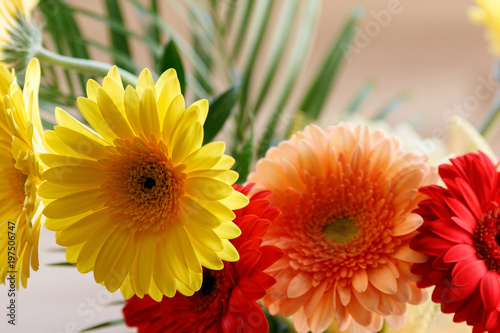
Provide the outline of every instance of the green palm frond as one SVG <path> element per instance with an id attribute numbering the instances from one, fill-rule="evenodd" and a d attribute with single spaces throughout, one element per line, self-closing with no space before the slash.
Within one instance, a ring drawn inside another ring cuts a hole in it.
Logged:
<path id="1" fill-rule="evenodd" d="M 118 66 L 136 74 L 149 60 L 154 62 L 152 68 L 160 73 L 170 66 L 177 69 L 183 90 L 189 100 L 222 96 L 238 87 L 238 94 L 232 94 L 235 103 L 223 103 L 229 109 L 212 117 L 216 120 L 223 115 L 223 122 L 208 134 L 215 139 L 220 130 L 226 129 L 233 136 L 228 145 L 241 171 L 248 170 L 255 157 L 261 157 L 274 140 L 286 137 L 279 134 L 284 124 L 291 131 L 304 124 L 297 119 L 313 121 L 318 118 L 338 76 L 344 62 L 344 50 L 353 38 L 354 30 L 361 15 L 361 9 L 355 8 L 336 39 L 332 40 L 330 48 L 311 83 L 300 93 L 303 97 L 299 106 L 292 105 L 291 101 L 308 61 L 310 46 L 314 38 L 323 0 L 300 1 L 295 0 L 279 3 L 272 0 L 194 0 L 178 1 L 102 0 L 104 13 L 81 8 L 77 3 L 53 0 L 65 16 L 51 21 L 48 5 L 40 3 L 48 31 L 58 52 L 76 57 L 89 58 L 88 49 L 96 49 L 109 55 Z M 53 93 L 58 87 L 52 85 L 41 98 L 51 105 L 56 101 L 67 102 L 71 97 L 83 93 L 85 77 L 81 75 L 75 80 L 75 73 L 64 71 L 69 90 L 63 97 Z M 81 34 L 78 25 L 79 19 L 98 21 L 106 26 L 109 41 L 104 44 Z M 123 17 L 125 7 L 134 10 L 142 26 L 132 28 Z M 137 41 L 144 52 L 131 52 L 131 40 Z M 134 57 L 134 54 L 150 54 L 150 58 Z M 259 129 L 254 128 L 256 122 L 265 124 Z M 79 81 L 79 89 L 75 88 L 75 81 Z M 251 154 L 243 150 L 250 146 Z M 177 17 L 176 23 L 168 18 Z M 184 26 L 178 26 L 179 19 Z"/>

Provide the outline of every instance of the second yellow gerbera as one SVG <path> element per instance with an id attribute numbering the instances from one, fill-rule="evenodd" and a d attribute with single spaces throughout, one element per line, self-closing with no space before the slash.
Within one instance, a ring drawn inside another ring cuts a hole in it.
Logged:
<path id="1" fill-rule="evenodd" d="M 37 195 L 37 190 L 42 181 L 43 166 L 39 162 L 39 154 L 45 152 L 42 140 L 42 126 L 39 113 L 38 98 L 38 93 L 40 81 L 40 65 L 36 58 L 31 60 L 26 71 L 24 87 L 22 91 L 17 82 L 14 71 L 9 71 L 6 66 L 0 63 L 0 203 L 0 233 L 0 282 L 4 283 L 8 277 L 10 282 L 19 287 L 19 281 L 25 288 L 30 274 L 30 267 L 36 271 L 39 265 L 38 254 L 38 244 L 40 231 L 44 222 L 44 218 L 41 213 L 43 206 L 41 200 Z"/>
<path id="2" fill-rule="evenodd" d="M 136 90 L 129 85 L 124 91 L 117 69 L 113 68 L 104 79 L 101 86 L 91 79 L 87 86 L 87 98 L 78 98 L 79 109 L 95 131 L 84 125 L 60 109 L 56 109 L 57 126 L 51 131 L 46 132 L 46 140 L 52 151 L 41 159 L 50 167 L 44 174 L 46 182 L 42 184 L 38 193 L 48 201 L 44 213 L 47 217 L 46 227 L 56 232 L 56 243 L 67 247 L 67 261 L 75 262 L 79 271 L 85 273 L 93 270 L 96 282 L 104 284 L 111 293 L 121 287 L 124 297 L 129 298 L 135 294 L 142 298 L 146 293 L 158 301 L 164 295 L 171 297 L 178 291 L 189 296 L 202 286 L 202 266 L 215 270 L 223 268 L 222 260 L 236 261 L 240 256 L 228 240 L 239 236 L 240 230 L 232 221 L 234 217 L 232 210 L 244 207 L 249 200 L 231 187 L 238 177 L 237 173 L 229 169 L 235 161 L 224 153 L 225 147 L 221 141 L 202 146 L 203 126 L 208 110 L 208 101 L 198 101 L 186 109 L 175 70 L 167 70 L 155 84 L 149 71 L 145 69 L 139 77 Z"/>

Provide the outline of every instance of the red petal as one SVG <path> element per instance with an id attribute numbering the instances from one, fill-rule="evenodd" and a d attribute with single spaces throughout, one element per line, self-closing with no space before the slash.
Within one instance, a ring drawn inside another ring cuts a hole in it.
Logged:
<path id="1" fill-rule="evenodd" d="M 449 249 L 446 253 L 443 259 L 444 261 L 448 263 L 453 262 L 457 262 L 466 258 L 473 256 L 471 255 L 475 255 L 476 251 L 474 247 L 468 244 L 457 244 Z"/>
<path id="2" fill-rule="evenodd" d="M 475 215 L 477 219 L 481 218 L 482 214 L 481 207 L 481 205 L 478 200 L 477 195 L 470 186 L 465 180 L 461 178 L 457 178 L 456 181 L 460 189 L 465 201 L 467 204 L 469 208 Z"/>
<path id="3" fill-rule="evenodd" d="M 498 332 L 500 329 L 499 315 L 498 311 L 494 311 L 492 312 L 485 312 L 483 315 L 482 326 L 483 324 L 484 330 L 491 332 Z"/>
<path id="4" fill-rule="evenodd" d="M 456 216 L 460 218 L 468 223 L 471 223 L 471 221 L 476 221 L 476 219 L 470 210 L 459 200 L 455 198 L 446 198 L 445 201 L 448 206 L 456 215 Z"/>
<path id="5" fill-rule="evenodd" d="M 266 245 L 268 246 L 262 246 L 258 249 L 261 253 L 261 260 L 255 265 L 254 269 L 257 270 L 263 271 L 265 269 L 269 267 L 282 257 L 283 257 L 284 253 L 283 250 L 271 245 Z"/>
<path id="6" fill-rule="evenodd" d="M 488 312 L 494 311 L 500 304 L 500 281 L 499 277 L 497 273 L 492 271 L 488 271 L 484 276 L 481 281 L 480 288 L 481 294 L 485 307 Z"/>
<path id="7" fill-rule="evenodd" d="M 272 222 L 273 222 L 282 214 L 281 210 L 276 207 L 269 207 L 265 213 L 260 218 L 267 219 Z"/>
<path id="8" fill-rule="evenodd" d="M 480 293 L 475 293 L 470 302 L 468 305 L 468 309 L 467 322 L 468 325 L 475 325 L 481 322 L 483 317 L 484 307 Z"/>
<path id="9" fill-rule="evenodd" d="M 238 312 L 247 311 L 251 306 L 252 301 L 249 300 L 243 292 L 238 286 L 235 286 L 232 291 L 231 293 L 229 305 L 229 311 L 234 312 Z"/>
<path id="10" fill-rule="evenodd" d="M 260 191 L 251 196 L 251 199 L 262 199 L 267 197 L 273 193 L 272 191 L 268 190 L 263 190 L 261 191 Z"/>
<path id="11" fill-rule="evenodd" d="M 255 249 L 247 249 L 241 253 L 240 251 L 240 260 L 235 264 L 237 269 L 238 273 L 239 276 L 244 277 L 248 276 L 251 270 L 252 270 L 259 260 L 261 256 L 261 252 Z"/>
<path id="12" fill-rule="evenodd" d="M 476 220 L 463 219 L 459 217 L 454 216 L 450 218 L 455 222 L 455 224 L 464 230 L 472 234 L 473 234 L 476 224 Z"/>
<path id="13" fill-rule="evenodd" d="M 240 279 L 237 284 L 237 285 L 245 295 L 248 300 L 251 300 L 256 301 L 262 298 L 266 293 L 265 289 L 255 281 L 253 279 L 249 278 L 243 278 L 245 279 Z"/>
<path id="14" fill-rule="evenodd" d="M 473 244 L 472 235 L 461 228 L 456 228 L 454 224 L 449 220 L 439 220 L 429 224 L 429 229 L 442 238 L 450 241 L 454 243 L 460 243 Z"/>
<path id="15" fill-rule="evenodd" d="M 420 238 L 415 238 L 411 243 L 411 248 L 429 255 L 437 256 L 442 252 L 457 244 L 437 237 L 428 236 Z"/>
<path id="16" fill-rule="evenodd" d="M 481 279 L 487 271 L 484 261 L 480 260 L 472 260 L 464 265 L 460 265 L 461 262 L 457 263 L 452 273 L 453 277 L 452 281 L 453 285 L 458 286 L 466 286 L 471 284 L 475 284 L 479 283 Z"/>
<path id="17" fill-rule="evenodd" d="M 247 332 L 251 333 L 256 332 L 269 332 L 269 327 L 266 318 L 263 311 L 255 301 L 252 305 L 252 309 L 248 311 L 241 313 L 242 319 L 244 326 L 243 331 L 240 329 L 236 331 L 231 331 L 234 332 Z"/>
<path id="18" fill-rule="evenodd" d="M 446 196 L 448 191 L 444 188 L 440 186 L 436 185 L 429 185 L 431 186 L 426 186 L 419 189 L 419 191 L 423 194 L 431 197 L 438 200 L 439 201 L 443 201 Z"/>
<path id="19" fill-rule="evenodd" d="M 265 199 L 255 199 L 253 197 L 249 204 L 245 209 L 246 214 L 252 214 L 256 215 L 260 217 L 267 210 L 270 205 L 271 204 L 269 200 Z"/>
<path id="20" fill-rule="evenodd" d="M 261 288 L 268 289 L 276 283 L 276 279 L 270 275 L 266 273 L 260 271 L 253 274 L 252 274 L 251 278 L 259 284 L 259 285 L 263 287 Z"/>
<path id="21" fill-rule="evenodd" d="M 477 290 L 477 285 L 472 284 L 464 287 L 460 287 L 452 286 L 449 278 L 442 283 L 447 287 L 442 293 L 442 303 L 449 303 L 462 301 L 468 297 Z"/>

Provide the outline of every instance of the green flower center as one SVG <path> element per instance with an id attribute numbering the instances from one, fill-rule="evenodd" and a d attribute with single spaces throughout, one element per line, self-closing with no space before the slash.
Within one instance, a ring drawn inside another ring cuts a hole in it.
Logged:
<path id="1" fill-rule="evenodd" d="M 347 217 L 336 219 L 336 220 L 328 224 L 324 227 L 322 231 L 326 235 L 328 239 L 335 243 L 342 244 L 346 243 L 352 240 L 356 236 L 358 229 L 354 221 Z"/>

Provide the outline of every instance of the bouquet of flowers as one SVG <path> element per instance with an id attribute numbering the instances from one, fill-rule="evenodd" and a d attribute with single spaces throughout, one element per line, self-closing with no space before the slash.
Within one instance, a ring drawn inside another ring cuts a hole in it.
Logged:
<path id="1" fill-rule="evenodd" d="M 55 234 L 54 248 L 65 250 L 65 262 L 54 263 L 93 277 L 106 293 L 120 293 L 121 318 L 83 329 L 87 331 L 128 327 L 140 332 L 435 332 L 441 313 L 453 314 L 447 330 L 500 333 L 500 168 L 494 152 L 487 143 L 497 127 L 500 102 L 494 101 L 489 118 L 479 131 L 457 114 L 450 117 L 449 145 L 433 142 L 432 149 L 417 149 L 430 142 L 420 138 L 411 125 L 393 129 L 384 120 L 405 101 L 398 95 L 368 119 L 355 114 L 374 86 L 369 82 L 360 88 L 337 121 L 322 126 L 320 117 L 344 63 L 348 60 L 363 11 L 357 6 L 347 18 L 297 105 L 292 99 L 313 36 L 322 1 L 276 1 L 197 0 L 175 1 L 103 0 L 104 12 L 61 0 L 3 0 L 0 4 L 0 178 L 2 201 L 0 212 L 0 278 L 8 289 L 7 330 L 15 332 L 17 322 L 16 294 L 36 278 L 39 262 L 40 231 L 45 228 Z M 500 2 L 479 0 L 470 17 L 487 26 L 494 54 L 499 54 Z M 100 22 L 110 39 L 104 44 L 91 39 L 80 31 L 81 20 Z M 124 15 L 133 11 L 140 26 L 132 27 Z M 89 52 L 101 50 L 111 61 L 100 61 Z M 173 23 L 174 18 L 182 22 L 184 31 Z M 263 48 L 267 35 L 274 41 Z M 399 11 L 392 5 L 388 13 Z"/>

